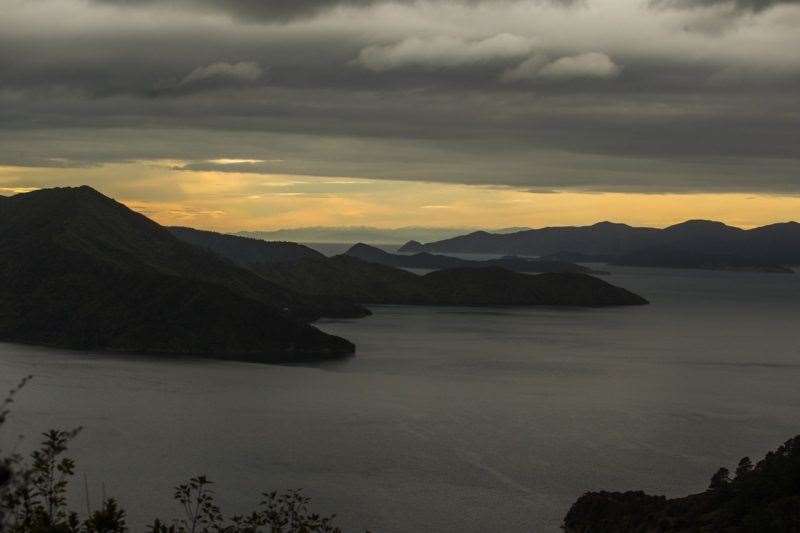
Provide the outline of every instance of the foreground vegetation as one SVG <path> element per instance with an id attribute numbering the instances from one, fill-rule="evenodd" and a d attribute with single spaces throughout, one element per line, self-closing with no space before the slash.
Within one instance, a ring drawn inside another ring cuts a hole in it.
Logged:
<path id="1" fill-rule="evenodd" d="M 640 491 L 620 493 L 605 492 L 587 493 L 572 506 L 564 521 L 564 529 L 569 533 L 615 532 L 622 533 L 800 533 L 800 436 L 795 436 L 754 465 L 749 457 L 742 458 L 734 472 L 722 467 L 712 476 L 707 491 L 681 498 L 668 499 L 663 496 L 653 496 Z"/>
<path id="2" fill-rule="evenodd" d="M 722 467 L 712 476 L 707 491 L 682 498 L 668 499 L 663 496 L 652 496 L 640 491 L 620 493 L 602 492 L 584 494 L 572 507 L 564 520 L 563 528 L 568 533 L 791 533 L 800 532 L 800 436 L 795 436 L 755 464 L 747 457 L 742 459 L 733 473 Z M 129 531 L 126 511 L 115 498 L 105 498 L 95 509 L 86 495 L 85 515 L 70 509 L 67 502 L 70 483 L 75 471 L 75 462 L 66 455 L 69 443 L 81 432 L 80 428 L 65 430 L 54 429 L 44 433 L 40 447 L 27 458 L 15 453 L 7 455 L 0 449 L 0 533 L 121 533 Z M 335 516 L 323 516 L 312 511 L 310 499 L 299 490 L 263 493 L 256 508 L 247 514 L 225 515 L 216 502 L 212 481 L 201 475 L 175 487 L 173 495 L 178 516 L 167 520 L 155 517 L 146 530 L 152 533 L 341 533 L 334 522 Z M 30 378 L 25 378 L 0 404 L 0 430 L 6 421 L 14 397 Z"/>
<path id="3" fill-rule="evenodd" d="M 129 530 L 124 509 L 115 498 L 105 498 L 97 509 L 92 509 L 87 495 L 85 516 L 68 508 L 67 499 L 71 479 L 75 471 L 75 462 L 66 455 L 70 441 L 80 433 L 80 428 L 66 430 L 51 430 L 43 434 L 40 448 L 32 453 L 27 459 L 18 454 L 7 455 L 0 449 L 0 533 L 121 533 Z M 202 474 L 175 488 L 173 496 L 180 516 L 169 520 L 154 519 L 148 530 L 153 533 L 339 533 L 340 529 L 334 525 L 334 516 L 322 516 L 310 510 L 310 499 L 295 489 L 282 494 L 275 492 L 263 493 L 257 508 L 245 515 L 225 516 L 215 501 L 212 481 Z M 14 397 L 30 378 L 25 378 L 0 404 L 0 429 L 6 420 Z"/>

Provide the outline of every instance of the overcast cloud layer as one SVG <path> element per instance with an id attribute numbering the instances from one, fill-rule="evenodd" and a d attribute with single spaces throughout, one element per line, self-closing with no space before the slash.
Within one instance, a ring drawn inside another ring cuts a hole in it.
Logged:
<path id="1" fill-rule="evenodd" d="M 651 192 L 747 191 L 799 195 L 800 189 L 800 3 L 763 0 L 540 0 L 451 1 L 303 0 L 5 0 L 0 25 L 0 166 L 78 167 L 142 160 L 173 160 L 184 171 L 214 170 L 234 172 L 378 178 L 484 184 L 542 190 L 642 191 Z"/>

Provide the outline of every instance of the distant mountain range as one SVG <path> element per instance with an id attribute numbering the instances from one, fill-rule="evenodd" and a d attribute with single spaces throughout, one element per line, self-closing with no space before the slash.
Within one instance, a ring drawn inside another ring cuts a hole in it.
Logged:
<path id="1" fill-rule="evenodd" d="M 172 228 L 176 235 L 193 243 L 200 243 L 209 250 L 236 261 L 244 257 L 254 257 L 269 247 L 285 247 L 294 254 L 305 255 L 299 259 L 284 261 L 265 260 L 246 263 L 247 267 L 269 281 L 300 293 L 336 299 L 340 298 L 366 304 L 471 305 L 571 305 L 580 306 L 635 305 L 648 303 L 642 297 L 583 273 L 566 272 L 535 276 L 517 273 L 490 263 L 477 266 L 471 262 L 451 262 L 455 258 L 432 256 L 445 261 L 437 266 L 442 269 L 422 276 L 382 263 L 388 257 L 404 258 L 364 244 L 353 246 L 346 254 L 327 258 L 310 249 L 303 253 L 298 250 L 306 247 L 292 243 L 269 243 L 238 236 L 219 234 L 210 237 L 207 232 L 185 228 Z"/>
<path id="2" fill-rule="evenodd" d="M 460 253 L 541 256 L 548 259 L 577 261 L 581 259 L 627 265 L 725 269 L 751 269 L 779 272 L 791 272 L 786 266 L 800 264 L 800 224 L 793 222 L 782 223 L 746 230 L 711 221 L 693 220 L 662 229 L 632 226 L 607 222 L 581 227 L 553 227 L 502 234 L 479 231 L 426 244 L 410 241 L 400 248 L 401 253 Z"/>
<path id="3" fill-rule="evenodd" d="M 253 270 L 271 281 L 304 293 L 346 298 L 366 304 L 502 306 L 561 305 L 590 307 L 647 304 L 646 300 L 626 290 L 589 275 L 569 273 L 552 273 L 531 275 L 514 272 L 499 267 L 477 268 L 462 268 L 439 270 L 420 276 L 404 270 L 368 262 L 346 254 L 324 259 L 305 259 L 292 263 L 268 263 L 253 266 Z"/>
<path id="4" fill-rule="evenodd" d="M 354 352 L 354 344 L 316 329 L 308 323 L 322 317 L 359 318 L 371 313 L 357 302 L 441 305 L 626 305 L 647 303 L 641 297 L 588 275 L 567 273 L 530 276 L 499 268 L 469 268 L 442 270 L 423 276 L 348 256 L 329 258 L 300 244 L 268 241 L 183 228 L 165 228 L 91 188 L 85 187 L 46 189 L 0 198 L 0 340 L 70 348 L 161 354 L 193 354 L 271 362 L 340 356 Z"/>
<path id="5" fill-rule="evenodd" d="M 287 241 L 305 243 L 353 243 L 360 242 L 374 244 L 402 244 L 412 239 L 431 241 L 444 239 L 473 231 L 478 228 L 442 228 L 415 226 L 396 228 L 382 228 L 363 226 L 324 227 L 325 226 L 313 227 L 295 228 L 270 231 L 239 231 L 237 235 L 271 241 Z M 504 228 L 493 230 L 496 234 L 522 230 L 527 228 Z"/>
<path id="6" fill-rule="evenodd" d="M 230 235 L 184 227 L 170 227 L 169 230 L 178 238 L 193 245 L 212 250 L 242 266 L 246 266 L 254 263 L 295 261 L 304 258 L 324 258 L 324 255 L 306 246 L 292 242 L 270 242 L 257 238 Z"/>

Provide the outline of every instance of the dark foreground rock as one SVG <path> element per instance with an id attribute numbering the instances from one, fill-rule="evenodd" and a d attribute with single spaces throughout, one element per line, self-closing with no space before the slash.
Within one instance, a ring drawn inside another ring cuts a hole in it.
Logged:
<path id="1" fill-rule="evenodd" d="M 668 499 L 663 496 L 653 496 L 640 492 L 596 492 L 588 493 L 579 498 L 566 515 L 563 526 L 567 533 L 793 533 L 800 532 L 800 435 L 787 442 L 753 466 L 749 458 L 743 458 L 733 473 L 724 468 L 715 473 L 707 491 L 681 498 Z"/>

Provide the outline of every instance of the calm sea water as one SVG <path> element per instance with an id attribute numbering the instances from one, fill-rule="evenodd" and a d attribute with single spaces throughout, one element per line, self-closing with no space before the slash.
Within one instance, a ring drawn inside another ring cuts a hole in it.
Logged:
<path id="1" fill-rule="evenodd" d="M 37 376 L 15 404 L 12 424 L 0 436 L 3 449 L 30 449 L 37 433 L 53 426 L 85 426 L 73 445 L 79 474 L 75 487 L 75 506 L 83 507 L 83 474 L 94 502 L 104 493 L 118 497 L 128 507 L 136 532 L 152 514 L 178 515 L 171 503 L 171 486 L 201 471 L 214 479 L 224 507 L 235 513 L 258 501 L 259 490 L 303 487 L 324 512 L 336 512 L 347 531 L 554 532 L 571 503 L 584 491 L 640 489 L 674 496 L 704 489 L 715 468 L 734 465 L 744 455 L 760 456 L 800 430 L 800 276 L 615 268 L 609 280 L 643 294 L 653 302 L 648 307 L 597 309 L 376 307 L 374 316 L 362 320 L 322 322 L 321 328 L 357 342 L 358 355 L 345 361 L 314 366 L 275 366 L 205 360 L 109 356 L 0 344 L 0 385 L 7 387 L 24 374 Z"/>

